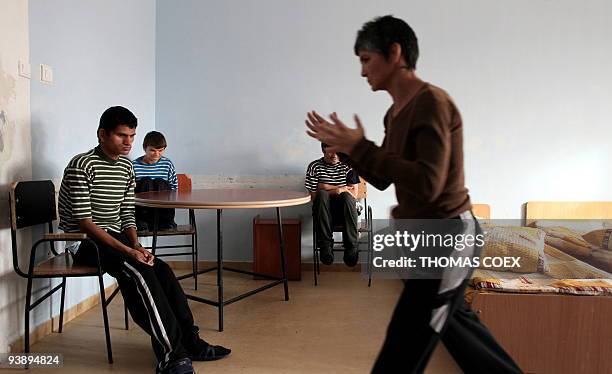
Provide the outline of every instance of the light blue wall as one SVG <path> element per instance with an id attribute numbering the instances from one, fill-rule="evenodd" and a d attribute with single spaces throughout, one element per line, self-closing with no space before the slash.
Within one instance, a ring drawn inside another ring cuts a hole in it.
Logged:
<path id="1" fill-rule="evenodd" d="M 29 14 L 30 22 L 30 49 L 32 69 L 31 92 L 32 153 L 33 179 L 49 179 L 60 180 L 65 166 L 73 155 L 92 149 L 97 143 L 96 131 L 101 113 L 109 106 L 122 105 L 132 110 L 139 119 L 138 134 L 133 155 L 141 154 L 142 135 L 154 128 L 155 86 L 155 2 L 150 0 L 52 0 L 30 0 Z M 98 291 L 97 280 L 93 278 L 75 280 L 68 284 L 67 308 Z M 42 62 L 53 67 L 54 81 L 51 85 L 42 84 L 37 78 L 37 68 Z M 37 313 L 43 316 L 50 314 L 43 303 Z"/>
<path id="2" fill-rule="evenodd" d="M 168 152 L 179 166 L 195 174 L 212 175 L 254 175 L 303 174 L 308 162 L 320 155 L 319 145 L 305 136 L 303 123 L 306 111 L 316 109 L 326 112 L 336 110 L 345 115 L 355 108 L 355 101 L 374 105 L 380 109 L 372 119 L 373 128 L 379 127 L 387 99 L 380 95 L 372 96 L 359 76 L 359 66 L 351 51 L 353 36 L 361 22 L 376 13 L 352 5 L 353 1 L 284 1 L 280 0 L 207 2 L 192 0 L 178 2 L 161 0 L 157 4 L 157 60 L 156 121 L 157 129 L 167 134 L 170 146 Z"/>

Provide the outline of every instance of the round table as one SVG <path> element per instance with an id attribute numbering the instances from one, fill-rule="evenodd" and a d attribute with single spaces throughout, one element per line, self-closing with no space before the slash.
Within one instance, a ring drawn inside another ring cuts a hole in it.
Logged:
<path id="1" fill-rule="evenodd" d="M 284 284 L 285 301 L 289 300 L 287 276 L 285 270 L 284 243 L 282 231 L 282 221 L 280 208 L 305 204 L 311 201 L 309 193 L 300 191 L 278 190 L 250 188 L 252 189 L 196 189 L 188 191 L 171 191 L 145 192 L 135 194 L 135 205 L 156 208 L 194 209 L 217 209 L 217 266 L 209 269 L 197 270 L 197 274 L 204 273 L 217 270 L 218 299 L 216 301 L 192 295 L 186 294 L 188 299 L 219 307 L 219 331 L 223 331 L 223 307 L 257 293 L 280 284 Z M 255 208 L 276 208 L 282 276 L 281 278 L 223 266 L 223 244 L 222 213 L 223 209 L 252 209 Z M 234 297 L 228 300 L 224 300 L 223 293 L 223 271 L 229 271 L 252 275 L 274 281 L 266 285 Z M 153 251 L 155 251 L 157 240 L 157 210 L 156 210 L 153 234 Z"/>

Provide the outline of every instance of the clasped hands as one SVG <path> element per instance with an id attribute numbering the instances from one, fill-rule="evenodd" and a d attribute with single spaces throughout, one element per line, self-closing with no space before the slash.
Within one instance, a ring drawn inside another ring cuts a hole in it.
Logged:
<path id="1" fill-rule="evenodd" d="M 307 112 L 307 117 L 305 123 L 309 130 L 305 132 L 310 136 L 328 145 L 327 151 L 337 153 L 343 153 L 349 156 L 354 148 L 364 137 L 365 133 L 361 122 L 358 116 L 354 114 L 354 119 L 357 127 L 354 129 L 348 127 L 340 120 L 335 112 L 330 115 L 331 123 L 314 111 Z"/>
<path id="2" fill-rule="evenodd" d="M 140 243 L 136 243 L 131 249 L 128 253 L 128 255 L 137 261 L 145 264 L 153 267 L 154 259 L 154 255 L 145 249 Z"/>
<path id="3" fill-rule="evenodd" d="M 322 183 L 318 183 L 317 188 L 317 190 L 321 190 L 329 192 L 333 194 L 338 194 L 338 195 L 344 192 L 350 192 L 349 188 L 346 186 L 338 186 Z"/>

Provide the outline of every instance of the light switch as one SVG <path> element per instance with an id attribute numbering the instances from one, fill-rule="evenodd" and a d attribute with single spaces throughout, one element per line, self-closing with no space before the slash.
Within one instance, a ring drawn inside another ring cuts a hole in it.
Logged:
<path id="1" fill-rule="evenodd" d="M 48 83 L 49 84 L 53 82 L 53 71 L 51 67 L 49 65 L 41 64 L 40 67 L 40 81 L 44 83 Z"/>
<path id="2" fill-rule="evenodd" d="M 19 76 L 30 79 L 31 75 L 31 68 L 29 63 L 25 61 L 19 59 L 18 64 L 18 72 Z"/>

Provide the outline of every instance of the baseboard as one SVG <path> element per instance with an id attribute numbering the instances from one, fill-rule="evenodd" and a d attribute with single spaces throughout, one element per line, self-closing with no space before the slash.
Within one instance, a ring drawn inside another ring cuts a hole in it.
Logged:
<path id="1" fill-rule="evenodd" d="M 67 323 L 83 314 L 100 303 L 100 293 L 98 292 L 70 308 L 64 311 L 64 328 Z M 59 326 L 59 315 L 47 321 L 46 321 L 30 331 L 30 346 L 31 346 L 46 336 L 58 330 Z M 9 353 L 19 353 L 24 351 L 24 340 L 23 336 L 21 336 L 9 345 Z M 105 293 L 107 297 L 117 288 L 117 284 L 115 283 L 105 288 Z"/>
<path id="2" fill-rule="evenodd" d="M 365 264 L 351 268 L 342 263 L 335 263 L 331 265 L 320 265 L 320 272 L 361 272 L 362 268 Z M 224 261 L 224 265 L 242 270 L 252 271 L 253 267 L 253 263 L 244 261 Z M 166 261 L 173 270 L 191 270 L 192 266 L 191 261 Z M 198 261 L 198 268 L 203 269 L 215 267 L 217 265 L 216 261 Z M 301 271 L 313 271 L 314 263 L 301 263 Z"/>

